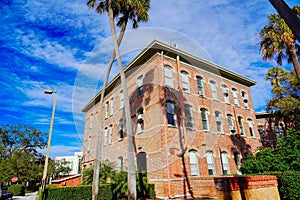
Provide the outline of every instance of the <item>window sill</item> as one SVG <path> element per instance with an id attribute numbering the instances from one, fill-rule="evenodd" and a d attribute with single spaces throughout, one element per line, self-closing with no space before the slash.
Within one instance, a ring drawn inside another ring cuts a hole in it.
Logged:
<path id="1" fill-rule="evenodd" d="M 172 125 L 168 124 L 167 126 L 170 128 L 177 128 L 177 126 L 176 125 Z"/>

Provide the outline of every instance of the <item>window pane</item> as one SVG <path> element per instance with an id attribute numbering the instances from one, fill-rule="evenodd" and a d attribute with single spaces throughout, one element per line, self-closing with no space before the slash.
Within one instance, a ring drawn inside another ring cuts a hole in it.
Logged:
<path id="1" fill-rule="evenodd" d="M 172 68 L 168 67 L 166 67 L 164 68 L 165 78 L 165 86 L 168 86 L 173 88 L 173 84 L 172 73 Z"/>

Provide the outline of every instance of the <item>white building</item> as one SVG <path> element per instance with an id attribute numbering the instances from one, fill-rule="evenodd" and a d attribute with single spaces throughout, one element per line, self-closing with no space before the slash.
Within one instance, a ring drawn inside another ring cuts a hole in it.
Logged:
<path id="1" fill-rule="evenodd" d="M 82 152 L 76 152 L 75 151 L 74 156 L 58 156 L 53 159 L 57 161 L 62 161 L 64 160 L 68 162 L 69 162 L 69 166 L 71 169 L 70 173 L 68 174 L 80 174 L 81 172 L 80 173 L 80 168 L 82 156 L 83 155 Z"/>

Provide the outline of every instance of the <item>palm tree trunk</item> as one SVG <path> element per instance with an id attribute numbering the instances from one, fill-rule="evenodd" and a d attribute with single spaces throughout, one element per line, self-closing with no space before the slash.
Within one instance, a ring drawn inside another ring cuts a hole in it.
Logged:
<path id="1" fill-rule="evenodd" d="M 299 30 L 300 24 L 300 19 L 296 16 L 288 5 L 282 0 L 269 0 L 269 1 L 278 12 L 280 16 L 284 19 L 286 23 L 290 28 L 298 40 L 300 41 L 300 28 Z"/>
<path id="2" fill-rule="evenodd" d="M 106 87 L 111 69 L 116 55 L 115 50 L 113 50 L 107 69 L 104 81 L 101 92 L 99 112 L 100 117 L 99 122 L 99 131 L 97 137 L 96 151 L 94 167 L 94 171 L 92 189 L 92 200 L 97 200 L 98 198 L 98 193 L 99 187 L 98 189 L 99 182 L 99 178 L 101 159 L 101 153 L 102 133 L 102 117 L 103 107 L 103 103 L 105 92 Z M 121 30 L 117 42 L 119 46 L 123 38 L 126 28 L 127 24 L 127 20 L 125 20 L 122 24 Z"/>
<path id="3" fill-rule="evenodd" d="M 295 71 L 299 81 L 300 81 L 300 67 L 298 58 L 296 52 L 295 45 L 292 45 L 290 49 L 291 57 L 292 55 L 292 60 L 294 67 Z"/>
<path id="4" fill-rule="evenodd" d="M 127 131 L 127 144 L 128 150 L 127 148 L 128 158 L 128 200 L 136 200 L 137 197 L 136 192 L 136 181 L 135 166 L 135 162 L 134 158 L 135 154 L 133 142 L 133 133 L 129 101 L 128 92 L 127 88 L 125 75 L 120 54 L 119 46 L 118 45 L 116 36 L 116 32 L 114 24 L 113 11 L 111 7 L 111 0 L 109 0 L 109 18 L 110 24 L 113 40 L 114 47 L 117 59 L 119 69 L 120 73 L 121 81 L 124 97 L 124 101 L 125 115 Z"/>

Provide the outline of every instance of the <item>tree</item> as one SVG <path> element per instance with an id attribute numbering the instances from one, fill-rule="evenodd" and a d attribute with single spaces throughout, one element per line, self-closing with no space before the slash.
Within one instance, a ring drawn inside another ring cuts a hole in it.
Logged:
<path id="1" fill-rule="evenodd" d="M 68 175 L 72 169 L 71 170 L 70 165 L 69 167 L 70 162 L 65 160 L 66 159 L 61 160 L 49 159 L 49 163 L 47 173 L 47 177 L 57 178 L 60 177 Z"/>
<path id="2" fill-rule="evenodd" d="M 294 70 L 290 72 L 279 67 L 274 67 L 269 70 L 266 75 L 266 79 L 271 81 L 272 86 L 273 84 L 272 93 L 272 97 L 267 104 L 267 112 L 272 113 L 273 123 L 277 123 L 282 122 L 286 130 L 290 128 L 295 128 L 298 130 L 300 126 L 300 81 L 298 80 Z"/>
<path id="3" fill-rule="evenodd" d="M 269 0 L 269 1 L 274 7 L 278 12 L 281 17 L 283 18 L 295 35 L 300 42 L 300 28 L 299 30 L 300 24 L 300 20 L 295 13 L 293 13 L 292 9 L 282 0 Z"/>
<path id="4" fill-rule="evenodd" d="M 45 133 L 42 132 L 32 127 L 24 125 L 15 126 L 3 125 L 0 129 L 0 180 L 6 182 L 11 180 L 11 178 L 15 176 L 18 177 L 18 182 L 22 183 L 35 180 L 41 175 L 42 169 L 40 166 L 41 163 L 37 162 L 43 156 L 37 151 L 44 148 L 46 144 L 44 140 Z"/>
<path id="5" fill-rule="evenodd" d="M 109 13 L 109 18 L 112 35 L 114 46 L 114 50 L 112 54 L 106 75 L 104 83 L 101 94 L 100 105 L 100 113 L 102 113 L 102 108 L 106 85 L 109 75 L 115 56 L 117 56 L 119 70 L 120 70 L 121 81 L 123 90 L 125 106 L 125 116 L 127 129 L 128 151 L 128 170 L 134 170 L 134 159 L 133 136 L 133 132 L 131 123 L 131 119 L 129 101 L 126 83 L 125 76 L 120 55 L 119 46 L 123 37 L 126 27 L 128 20 L 129 19 L 133 21 L 133 28 L 137 28 L 140 21 L 146 22 L 148 19 L 148 11 L 150 7 L 150 0 L 117 1 L 115 0 L 101 0 L 103 1 L 90 0 L 87 5 L 91 8 L 96 8 L 96 11 L 100 14 L 107 12 Z M 102 119 L 100 116 L 100 128 L 98 137 L 97 142 L 96 157 L 94 173 L 93 190 L 93 199 L 97 199 L 98 189 L 98 178 L 100 162 L 100 150 L 102 130 Z M 128 173 L 128 179 L 130 183 L 129 196 L 133 196 L 134 199 L 136 199 L 135 184 L 135 173 Z M 114 20 L 119 14 L 123 15 L 118 19 L 117 25 L 122 27 L 119 37 L 117 39 L 115 27 Z M 131 195 L 131 190 L 133 192 Z"/>
<path id="6" fill-rule="evenodd" d="M 255 155 L 248 155 L 246 159 L 242 164 L 241 171 L 246 174 L 261 173 L 276 171 L 288 171 L 290 170 L 295 171 L 299 171 L 300 167 L 300 132 L 293 129 L 290 129 L 287 134 L 287 135 L 282 138 L 278 139 L 277 147 L 274 150 L 268 147 L 266 148 L 262 147 Z"/>
<path id="7" fill-rule="evenodd" d="M 280 65 L 282 65 L 283 60 L 286 59 L 288 63 L 292 63 L 293 65 L 299 80 L 300 80 L 300 67 L 298 58 L 300 54 L 300 45 L 296 41 L 296 37 L 280 15 L 276 14 L 270 14 L 269 17 L 269 24 L 264 27 L 260 32 L 260 51 L 264 60 L 271 60 L 275 58 L 276 62 Z M 295 6 L 292 11 L 297 14 L 300 14 L 300 6 Z"/>

